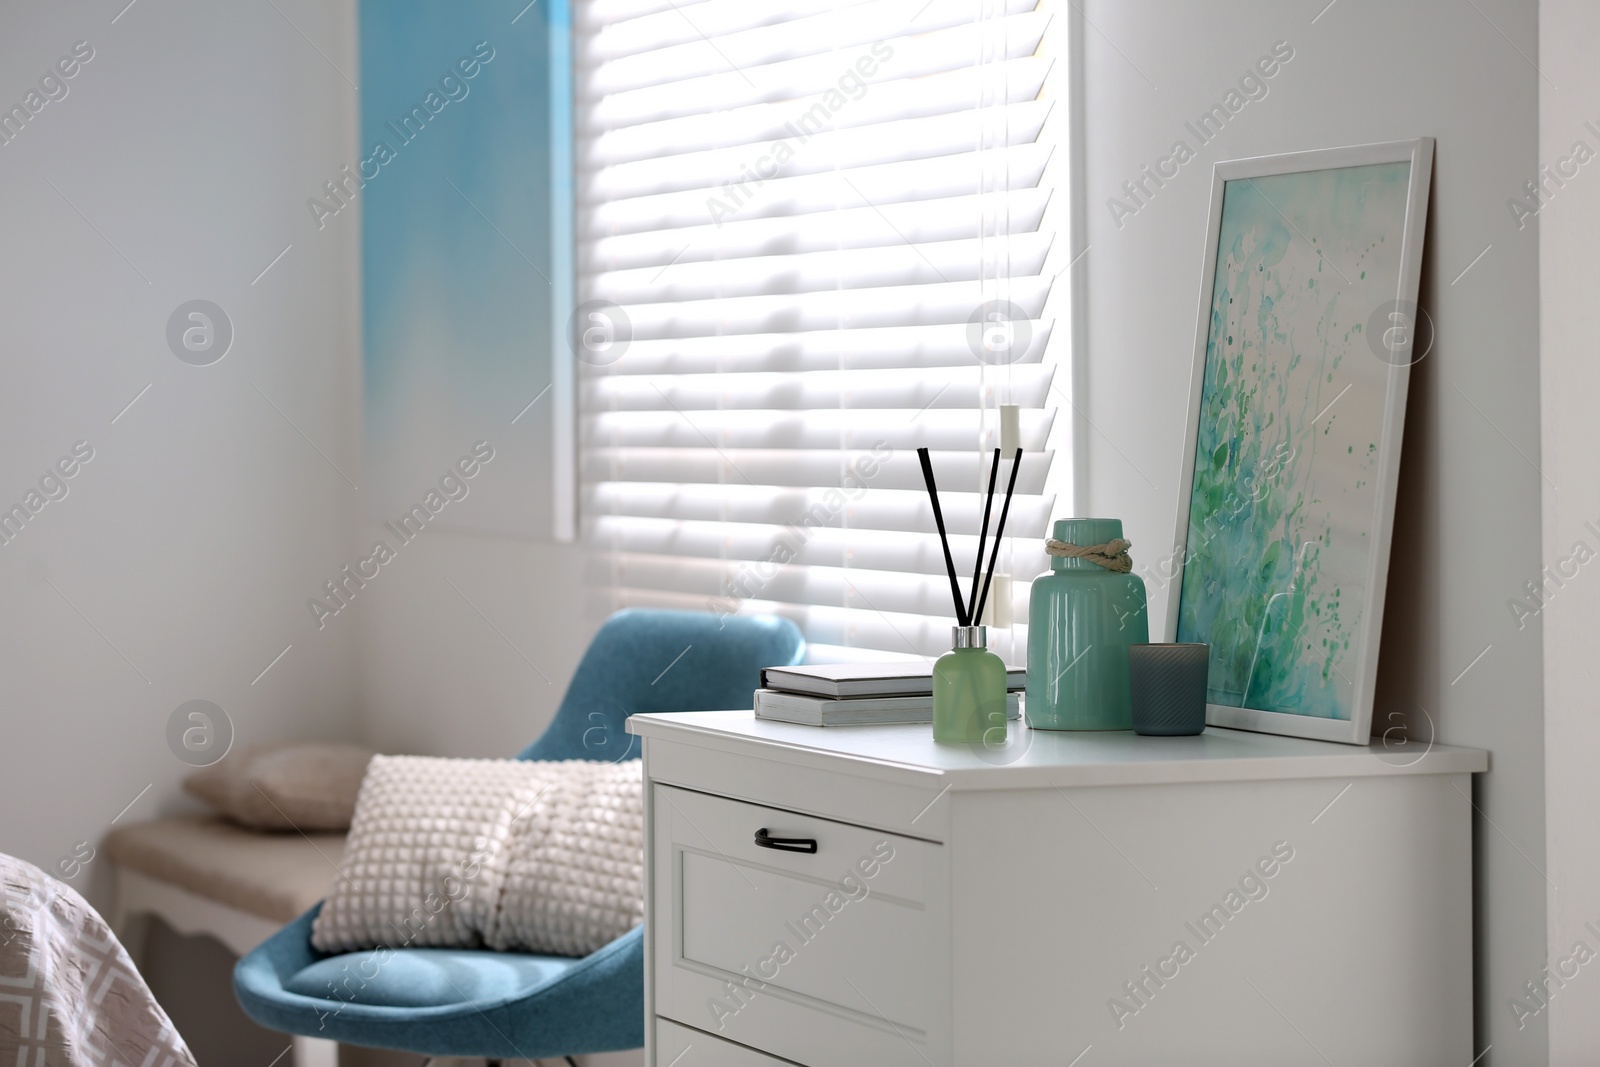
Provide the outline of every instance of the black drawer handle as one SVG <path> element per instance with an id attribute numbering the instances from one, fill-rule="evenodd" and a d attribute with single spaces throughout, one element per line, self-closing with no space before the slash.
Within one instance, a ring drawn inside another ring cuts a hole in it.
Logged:
<path id="1" fill-rule="evenodd" d="M 802 838 L 778 838 L 769 836 L 768 828 L 761 828 L 755 832 L 754 842 L 757 846 L 775 850 L 813 854 L 817 853 L 818 845 L 816 839 Z"/>

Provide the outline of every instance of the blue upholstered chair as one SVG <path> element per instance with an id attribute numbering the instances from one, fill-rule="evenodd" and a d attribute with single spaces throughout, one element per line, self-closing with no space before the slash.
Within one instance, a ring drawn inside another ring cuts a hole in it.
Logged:
<path id="1" fill-rule="evenodd" d="M 320 904 L 239 960 L 234 977 L 236 997 L 248 1015 L 264 1026 L 293 1034 L 436 1056 L 541 1059 L 634 1048 L 644 1044 L 643 929 L 639 927 L 582 959 L 476 950 L 415 948 L 396 950 L 379 966 L 372 951 L 323 956 L 310 945 L 310 931 Z M 799 663 L 805 644 L 794 624 L 779 618 L 628 609 L 609 618 L 590 645 L 549 728 L 518 757 L 537 760 L 638 758 L 637 739 L 625 734 L 624 721 L 630 713 L 747 708 L 761 667 Z"/>

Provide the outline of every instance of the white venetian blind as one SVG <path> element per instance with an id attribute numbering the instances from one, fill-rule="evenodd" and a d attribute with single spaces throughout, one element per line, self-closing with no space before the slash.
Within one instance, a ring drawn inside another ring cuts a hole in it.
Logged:
<path id="1" fill-rule="evenodd" d="M 915 451 L 930 447 L 962 582 L 971 578 L 990 448 L 1001 444 L 1000 405 L 1016 405 L 1023 459 L 999 570 L 1030 578 L 1043 568 L 1054 362 L 1052 277 L 1065 263 L 1051 202 L 1056 124 L 1048 9 L 1030 0 L 576 0 L 574 29 L 580 523 L 613 604 L 775 612 L 796 619 L 823 658 L 857 650 L 933 655 L 950 648 L 951 591 Z M 991 591 L 999 626 L 1025 616 L 1026 582 Z M 998 306 L 1019 320 L 979 324 Z"/>

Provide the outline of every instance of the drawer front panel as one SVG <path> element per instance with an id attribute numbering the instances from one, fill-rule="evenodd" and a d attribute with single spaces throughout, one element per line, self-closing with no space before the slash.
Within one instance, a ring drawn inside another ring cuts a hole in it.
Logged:
<path id="1" fill-rule="evenodd" d="M 731 863 L 769 868 L 847 892 L 859 881 L 873 894 L 887 895 L 919 905 L 925 901 L 925 857 L 930 846 L 927 842 L 821 818 L 666 786 L 657 786 L 658 809 L 677 816 L 685 833 L 680 842 L 687 847 L 701 849 Z M 771 837 L 815 840 L 817 853 L 791 852 L 756 845 L 756 830 L 767 829 Z"/>
<path id="2" fill-rule="evenodd" d="M 682 921 L 681 956 L 686 960 L 735 974 L 754 974 L 772 987 L 838 1005 L 879 1012 L 900 1027 L 926 1031 L 928 1024 L 926 914 L 920 907 L 870 894 L 856 901 L 825 885 L 752 867 L 738 867 L 717 857 L 685 850 L 681 855 Z"/>
<path id="3" fill-rule="evenodd" d="M 657 1067 L 787 1067 L 792 1067 L 791 1063 L 659 1018 L 656 1022 L 656 1045 L 655 1058 Z"/>
<path id="4" fill-rule="evenodd" d="M 710 1033 L 803 1063 L 830 1063 L 840 1050 L 850 1049 L 859 1063 L 927 1065 L 930 1031 L 940 1027 L 942 937 L 932 916 L 941 894 L 930 892 L 929 869 L 941 869 L 942 845 L 656 784 L 653 788 L 654 967 L 657 1013 Z M 815 840 L 817 853 L 780 851 L 755 845 L 756 831 L 766 829 L 771 837 Z"/>

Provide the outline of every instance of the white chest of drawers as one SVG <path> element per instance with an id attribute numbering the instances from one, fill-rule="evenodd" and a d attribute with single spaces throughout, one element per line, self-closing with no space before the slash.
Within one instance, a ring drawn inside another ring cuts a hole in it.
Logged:
<path id="1" fill-rule="evenodd" d="M 1357 747 L 1218 729 L 1183 739 L 1013 730 L 1013 745 L 997 753 L 933 744 L 928 726 L 815 728 L 758 720 L 748 711 L 632 716 L 628 729 L 644 738 L 647 837 L 646 1062 L 653 1067 L 926 1067 L 1318 1064 L 1464 1067 L 1476 1054 L 1472 1039 L 1471 773 L 1488 769 L 1485 752 L 1439 746 Z"/>

